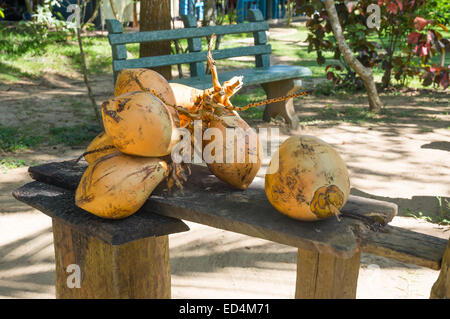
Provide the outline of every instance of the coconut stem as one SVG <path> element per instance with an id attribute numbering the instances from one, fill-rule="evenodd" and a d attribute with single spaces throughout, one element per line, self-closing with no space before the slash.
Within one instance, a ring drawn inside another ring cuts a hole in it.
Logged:
<path id="1" fill-rule="evenodd" d="M 108 145 L 100 148 L 85 152 L 78 157 L 78 158 L 74 160 L 73 166 L 77 164 L 84 156 L 95 153 L 100 152 L 111 149 L 116 148 L 112 145 Z"/>
<path id="2" fill-rule="evenodd" d="M 155 90 L 151 90 L 153 94 L 159 98 L 165 104 L 175 109 L 176 111 L 192 120 L 203 120 L 207 122 L 213 121 L 219 121 L 225 124 L 221 117 L 221 116 L 225 111 L 229 113 L 236 111 L 244 111 L 250 108 L 283 101 L 308 94 L 307 92 L 303 92 L 279 97 L 248 104 L 243 107 L 235 107 L 231 104 L 230 99 L 243 85 L 243 76 L 238 76 L 234 77 L 228 81 L 225 81 L 223 85 L 220 84 L 216 67 L 216 63 L 212 55 L 213 41 L 215 37 L 213 33 L 209 41 L 207 59 L 208 65 L 211 71 L 212 81 L 213 87 L 209 89 L 204 90 L 203 94 L 199 95 L 197 101 L 194 103 L 196 111 L 190 111 L 180 106 L 173 105 L 168 103 Z"/>
<path id="3" fill-rule="evenodd" d="M 336 217 L 339 223 L 342 219 L 339 216 L 341 213 L 339 209 L 335 206 L 333 204 L 329 203 L 328 206 L 330 210 Z"/>

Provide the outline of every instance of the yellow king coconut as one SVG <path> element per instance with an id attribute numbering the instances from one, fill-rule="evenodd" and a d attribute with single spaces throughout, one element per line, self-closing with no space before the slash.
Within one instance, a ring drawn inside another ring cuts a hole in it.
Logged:
<path id="1" fill-rule="evenodd" d="M 189 111 L 197 111 L 196 106 L 200 99 L 204 91 L 192 87 L 177 83 L 170 83 L 170 86 L 174 94 L 175 98 L 175 105 L 182 107 Z M 180 127 L 184 127 L 191 120 L 185 115 L 179 114 L 180 123 Z"/>
<path id="2" fill-rule="evenodd" d="M 268 200 L 280 212 L 294 218 L 305 221 L 312 221 L 327 218 L 334 215 L 338 215 L 348 198 L 350 190 L 350 182 L 347 168 L 345 163 L 338 153 L 330 145 L 316 137 L 303 135 L 304 136 L 293 136 L 287 139 L 273 156 L 268 168 L 265 178 L 265 189 Z"/>
<path id="3" fill-rule="evenodd" d="M 166 79 L 162 75 L 155 71 L 143 68 L 139 68 L 135 69 L 122 69 L 118 74 L 115 86 L 114 96 L 119 96 L 123 94 L 138 91 L 150 92 L 151 94 L 154 89 L 156 93 L 168 103 L 175 104 L 175 97 L 171 87 Z"/>
<path id="4" fill-rule="evenodd" d="M 145 92 L 131 92 L 113 98 L 107 101 L 102 104 L 102 115 L 104 127 L 107 134 L 112 140 L 115 147 L 122 152 L 131 155 L 151 157 L 158 157 L 168 155 L 173 147 L 179 140 L 179 135 L 177 131 L 177 126 L 178 120 L 176 111 L 172 112 L 160 99 L 151 93 Z"/>
<path id="5" fill-rule="evenodd" d="M 112 153 L 117 152 L 117 149 L 114 147 L 112 139 L 104 132 L 102 132 L 96 136 L 88 146 L 85 153 L 84 157 L 86 161 L 90 164 L 97 160 L 99 158 Z"/>
<path id="6" fill-rule="evenodd" d="M 211 152 L 207 151 L 208 145 L 214 143 L 215 137 L 212 138 L 212 142 L 208 143 L 204 141 L 203 156 L 210 171 L 221 180 L 238 189 L 244 190 L 251 184 L 261 166 L 262 150 L 257 133 L 234 111 L 234 115 L 225 117 L 226 124 L 229 125 L 228 129 L 229 133 L 234 132 L 234 138 L 229 137 L 227 142 L 226 132 L 227 128 L 220 121 L 210 121 L 209 128 L 215 128 L 219 130 L 222 137 L 222 141 L 221 145 L 217 145 L 219 149 L 213 149 Z M 216 152 L 222 153 L 218 156 L 223 160 L 220 162 L 210 162 L 204 157 L 211 153 L 216 156 Z M 228 153 L 232 150 L 234 154 Z M 241 136 L 238 134 L 246 134 Z M 227 161 L 227 154 L 229 159 Z M 237 129 L 235 132 L 233 129 Z"/>
<path id="7" fill-rule="evenodd" d="M 163 161 L 157 158 L 148 158 L 131 156 L 118 152 L 103 156 L 88 166 L 82 177 L 75 194 L 75 202 L 77 206 L 93 214 L 103 218 L 118 219 L 127 217 L 134 213 L 143 205 L 154 189 L 165 177 L 167 170 L 167 164 Z"/>

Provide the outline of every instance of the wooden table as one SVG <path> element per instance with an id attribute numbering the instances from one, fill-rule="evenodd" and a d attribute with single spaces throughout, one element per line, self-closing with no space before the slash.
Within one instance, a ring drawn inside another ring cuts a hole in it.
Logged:
<path id="1" fill-rule="evenodd" d="M 334 218 L 311 223 L 294 220 L 277 212 L 267 200 L 264 190 L 264 180 L 258 177 L 246 191 L 233 190 L 208 172 L 205 167 L 194 166 L 183 195 L 178 192 L 169 196 L 163 188 L 163 183 L 158 187 L 140 211 L 123 220 L 108 220 L 99 218 L 82 210 L 74 205 L 74 192 L 87 165 L 79 164 L 73 166 L 71 162 L 57 162 L 33 167 L 28 170 L 35 181 L 16 190 L 13 194 L 16 198 L 52 217 L 53 225 L 56 267 L 56 294 L 58 298 L 170 298 L 170 273 L 168 239 L 169 234 L 188 230 L 182 219 L 222 229 L 269 240 L 298 248 L 296 298 L 355 298 L 361 251 L 367 252 L 439 270 L 446 245 L 446 240 L 387 225 L 398 212 L 395 204 L 355 196 L 351 196 L 342 211 L 344 215 L 340 221 Z M 80 265 L 82 276 L 81 289 L 68 288 L 66 267 L 71 264 Z"/>

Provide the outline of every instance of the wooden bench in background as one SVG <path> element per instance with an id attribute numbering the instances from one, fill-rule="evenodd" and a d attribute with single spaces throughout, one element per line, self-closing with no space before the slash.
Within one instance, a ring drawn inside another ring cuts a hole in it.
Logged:
<path id="1" fill-rule="evenodd" d="M 231 48 L 213 51 L 213 58 L 217 60 L 246 56 L 255 56 L 255 67 L 241 70 L 219 73 L 219 79 L 222 83 L 237 75 L 244 75 L 244 85 L 261 84 L 266 92 L 268 99 L 286 95 L 299 89 L 302 85 L 302 78 L 311 76 L 312 72 L 306 67 L 283 65 L 270 66 L 271 47 L 268 43 L 266 31 L 269 30 L 269 25 L 263 18 L 262 13 L 258 10 L 249 10 L 248 15 L 250 23 L 243 23 L 221 26 L 197 27 L 197 19 L 191 15 L 182 16 L 185 28 L 169 30 L 125 33 L 120 22 L 116 20 L 106 20 L 109 41 L 112 49 L 114 80 L 120 70 L 130 68 L 149 68 L 172 65 L 189 64 L 190 68 L 190 77 L 172 80 L 169 82 L 175 82 L 191 86 L 200 89 L 212 88 L 211 76 L 205 74 L 205 66 L 207 53 L 206 48 L 202 52 L 202 38 L 215 34 L 220 35 L 247 33 L 253 33 L 254 41 L 253 46 Z M 126 44 L 181 39 L 187 39 L 189 53 L 127 59 L 127 53 Z M 264 112 L 264 120 L 269 122 L 271 118 L 281 115 L 293 129 L 298 126 L 298 120 L 295 114 L 293 100 L 274 103 L 266 106 Z"/>
<path id="2" fill-rule="evenodd" d="M 193 166 L 191 177 L 185 185 L 184 195 L 177 193 L 169 197 L 161 184 L 138 212 L 123 220 L 109 220 L 99 218 L 74 206 L 74 192 L 87 165 L 82 163 L 73 166 L 73 161 L 51 163 L 29 168 L 29 172 L 34 181 L 16 190 L 13 194 L 16 198 L 50 216 L 53 222 L 56 270 L 56 297 L 61 298 L 171 298 L 168 234 L 187 231 L 188 227 L 181 220 L 185 220 L 264 239 L 298 248 L 296 298 L 355 298 L 362 251 L 433 269 L 440 269 L 447 241 L 439 238 L 387 225 L 398 212 L 395 204 L 354 196 L 350 197 L 342 212 L 363 216 L 372 223 L 344 216 L 340 222 L 333 218 L 312 223 L 294 220 L 276 211 L 266 198 L 263 178 L 257 177 L 247 190 L 240 191 L 232 189 L 212 175 L 205 167 Z M 82 276 L 81 289 L 68 288 L 66 268 L 71 264 L 80 265 Z M 372 224 L 375 216 L 380 224 Z"/>

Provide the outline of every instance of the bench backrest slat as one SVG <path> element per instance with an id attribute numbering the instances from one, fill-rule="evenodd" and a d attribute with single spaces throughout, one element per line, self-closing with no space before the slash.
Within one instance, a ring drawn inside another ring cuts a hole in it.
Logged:
<path id="1" fill-rule="evenodd" d="M 146 57 L 135 59 L 121 60 L 113 61 L 113 66 L 116 71 L 127 68 L 148 68 L 171 65 L 178 64 L 189 64 L 206 60 L 207 53 L 205 50 L 200 52 L 196 52 L 174 55 L 166 55 L 150 57 Z M 212 51 L 215 60 L 225 59 L 234 57 L 249 56 L 264 54 L 270 54 L 271 50 L 271 45 L 256 45 L 258 46 L 246 47 L 242 47 Z"/>
<path id="2" fill-rule="evenodd" d="M 126 68 L 150 68 L 154 67 L 188 63 L 190 66 L 190 77 L 205 76 L 205 64 L 207 52 L 202 50 L 202 38 L 211 36 L 212 34 L 221 35 L 245 33 L 253 33 L 254 41 L 254 46 L 226 49 L 213 51 L 214 58 L 218 60 L 233 57 L 255 55 L 255 67 L 269 67 L 271 48 L 267 43 L 266 31 L 270 28 L 268 24 L 264 19 L 261 12 L 256 9 L 248 11 L 249 23 L 241 23 L 232 25 L 218 26 L 197 27 L 197 21 L 195 17 L 190 15 L 182 16 L 185 28 L 181 29 L 125 33 L 120 22 L 113 19 L 106 19 L 106 25 L 108 32 L 108 37 L 112 50 L 114 78 L 115 81 L 119 70 Z M 127 60 L 127 55 L 126 44 L 162 41 L 178 40 L 187 38 L 189 53 L 147 57 Z"/>
<path id="3" fill-rule="evenodd" d="M 181 29 L 135 32 L 116 34 L 109 34 L 108 37 L 111 45 L 125 44 L 149 42 L 184 39 L 201 38 L 213 34 L 220 35 L 235 34 L 268 30 L 269 27 L 267 22 L 253 22 L 251 23 L 245 23 L 222 26 L 211 26 L 194 28 L 187 30 L 185 28 Z"/>
<path id="4" fill-rule="evenodd" d="M 190 63 L 190 71 L 191 77 L 195 77 L 200 76 L 205 74 L 205 64 L 201 61 L 199 62 Z M 189 52 L 202 52 L 202 38 L 189 38 L 188 41 L 188 48 Z M 197 27 L 197 20 L 195 16 L 191 15 L 183 15 L 182 18 L 185 28 L 191 29 L 187 31 L 195 30 Z"/>
<path id="5" fill-rule="evenodd" d="M 269 67 L 270 65 L 270 52 L 269 54 L 265 54 L 255 55 L 255 63 L 256 67 Z M 254 39 L 254 44 L 257 45 L 262 45 L 267 43 L 267 36 L 265 31 L 259 31 L 253 33 Z M 265 20 L 260 10 L 249 10 L 248 13 L 248 18 L 250 21 L 254 21 L 256 22 Z"/>

